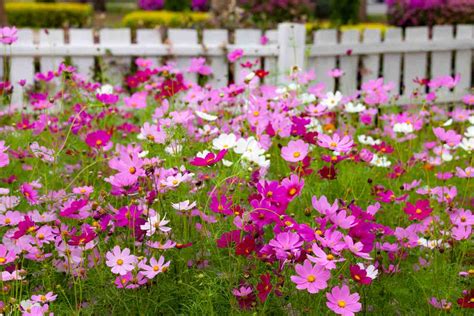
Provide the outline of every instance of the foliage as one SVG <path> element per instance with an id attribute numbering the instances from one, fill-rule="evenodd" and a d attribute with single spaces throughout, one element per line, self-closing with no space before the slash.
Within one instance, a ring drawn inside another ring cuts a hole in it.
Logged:
<path id="1" fill-rule="evenodd" d="M 69 3 L 15 3 L 6 3 L 5 8 L 9 23 L 18 27 L 53 28 L 59 28 L 64 26 L 77 27 L 83 27 L 89 24 L 93 11 L 91 6 L 87 4 Z"/>
<path id="2" fill-rule="evenodd" d="M 125 15 L 122 21 L 124 26 L 134 28 L 152 28 L 161 26 L 170 27 L 192 27 L 205 25 L 209 21 L 209 16 L 207 13 L 195 12 L 182 12 L 160 11 L 135 11 Z"/>
<path id="3" fill-rule="evenodd" d="M 359 19 L 359 10 L 360 0 L 331 0 L 331 11 L 330 18 L 333 23 L 337 25 L 357 23 Z"/>
<path id="4" fill-rule="evenodd" d="M 424 1 L 404 0 L 387 0 L 388 10 L 388 17 L 390 24 L 401 26 L 413 26 L 443 24 L 469 24 L 474 23 L 474 0 L 428 0 Z"/>
<path id="5" fill-rule="evenodd" d="M 257 0 L 238 0 L 238 6 L 243 9 L 243 19 L 249 21 L 253 24 L 263 27 L 270 27 L 274 26 L 278 23 L 287 21 L 292 22 L 303 22 L 308 20 L 314 13 L 314 4 L 309 0 L 263 0 L 265 1 Z"/>

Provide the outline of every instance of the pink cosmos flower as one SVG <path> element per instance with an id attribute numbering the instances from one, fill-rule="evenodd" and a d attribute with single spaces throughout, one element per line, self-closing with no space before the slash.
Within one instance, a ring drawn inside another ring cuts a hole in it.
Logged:
<path id="1" fill-rule="evenodd" d="M 340 69 L 336 68 L 333 69 L 328 71 L 328 76 L 335 78 L 338 78 L 344 75 L 344 71 Z"/>
<path id="2" fill-rule="evenodd" d="M 193 73 L 197 73 L 201 75 L 206 76 L 210 75 L 212 72 L 212 70 L 210 66 L 206 65 L 206 59 L 202 57 L 198 57 L 200 58 L 192 58 L 190 67 L 188 68 L 188 72 Z"/>
<path id="3" fill-rule="evenodd" d="M 351 150 L 353 143 L 353 141 L 350 136 L 347 135 L 342 138 L 337 134 L 334 134 L 332 137 L 324 134 L 319 134 L 318 137 L 318 145 L 324 148 L 327 148 L 334 151 L 341 152 L 347 152 Z"/>
<path id="4" fill-rule="evenodd" d="M 344 236 L 344 240 L 348 250 L 352 252 L 353 254 L 357 256 L 368 260 L 372 260 L 372 259 L 368 253 L 362 251 L 364 247 L 364 245 L 360 242 L 358 242 L 354 243 L 353 239 L 349 236 Z"/>
<path id="5" fill-rule="evenodd" d="M 50 302 L 55 301 L 57 297 L 53 292 L 48 292 L 48 293 L 41 295 L 32 295 L 31 300 L 32 298 L 32 301 L 38 302 L 42 304 L 44 304 Z"/>
<path id="6" fill-rule="evenodd" d="M 5 142 L 4 140 L 0 140 L 0 168 L 3 167 L 7 166 L 9 163 L 9 157 L 7 153 L 5 153 L 8 149 L 9 148 L 5 146 Z"/>
<path id="7" fill-rule="evenodd" d="M 141 269 L 140 273 L 149 279 L 153 279 L 154 277 L 160 273 L 166 272 L 166 271 L 170 264 L 170 261 L 169 261 L 165 263 L 165 258 L 161 255 L 158 261 L 153 256 L 150 260 L 150 261 L 149 265 L 146 264 L 146 260 L 142 260 L 137 266 Z"/>
<path id="8" fill-rule="evenodd" d="M 111 135 L 105 131 L 103 130 L 98 130 L 93 132 L 92 132 L 87 135 L 85 141 L 88 146 L 92 148 L 103 148 L 109 144 L 107 143 L 111 140 Z"/>
<path id="9" fill-rule="evenodd" d="M 433 128 L 433 131 L 435 135 L 440 141 L 445 142 L 448 146 L 453 147 L 457 145 L 461 142 L 462 136 L 458 134 L 453 130 L 451 130 L 445 131 L 443 128 L 439 127 L 437 128 Z"/>
<path id="10" fill-rule="evenodd" d="M 27 201 L 30 205 L 34 205 L 38 203 L 38 193 L 30 183 L 23 183 L 20 187 L 20 191 L 23 195 Z"/>
<path id="11" fill-rule="evenodd" d="M 146 122 L 140 130 L 140 134 L 136 137 L 139 139 L 145 140 L 145 139 L 159 144 L 163 144 L 165 141 L 167 136 L 165 131 L 161 129 L 161 131 L 156 124 L 151 124 L 147 122 Z"/>
<path id="12" fill-rule="evenodd" d="M 359 303 L 360 297 L 358 293 L 351 294 L 348 285 L 344 285 L 340 287 L 333 287 L 330 293 L 326 293 L 327 301 L 326 305 L 330 309 L 337 314 L 345 316 L 352 316 L 357 312 L 361 311 L 362 307 L 361 303 Z"/>
<path id="13" fill-rule="evenodd" d="M 0 28 L 0 42 L 4 44 L 10 45 L 17 41 L 18 40 L 18 36 L 16 27 L 10 27 L 4 26 L 6 27 Z"/>
<path id="14" fill-rule="evenodd" d="M 255 295 L 251 286 L 248 286 L 244 284 L 238 288 L 232 290 L 232 293 L 236 298 L 238 302 L 240 307 L 243 309 L 250 309 L 255 301 Z"/>
<path id="15" fill-rule="evenodd" d="M 287 146 L 282 147 L 281 152 L 281 154 L 282 158 L 289 162 L 297 162 L 302 160 L 307 156 L 309 148 L 309 144 L 308 144 L 301 140 L 297 140 L 295 141 L 293 140 L 289 142 Z"/>
<path id="16" fill-rule="evenodd" d="M 335 269 L 336 268 L 336 264 L 337 262 L 341 262 L 345 260 L 344 258 L 338 258 L 330 252 L 328 253 L 324 252 L 315 242 L 312 247 L 312 253 L 316 256 L 307 255 L 307 258 L 314 263 L 325 268 L 329 270 Z"/>
<path id="17" fill-rule="evenodd" d="M 456 176 L 460 178 L 473 178 L 474 176 L 474 168 L 472 167 L 468 167 L 465 169 L 464 170 L 459 167 L 456 167 Z"/>
<path id="18" fill-rule="evenodd" d="M 232 63 L 236 61 L 242 57 L 244 52 L 243 51 L 242 49 L 235 49 L 227 55 L 228 60 Z"/>
<path id="19" fill-rule="evenodd" d="M 147 104 L 147 95 L 149 95 L 145 92 L 141 91 L 142 92 L 136 92 L 129 97 L 125 97 L 124 100 L 125 105 L 133 109 L 139 109 L 146 108 Z"/>
<path id="20" fill-rule="evenodd" d="M 346 210 L 341 210 L 341 211 L 331 214 L 329 218 L 336 226 L 341 228 L 344 229 L 348 229 L 356 225 L 355 218 L 355 217 L 351 215 L 347 216 L 347 214 Z"/>
<path id="21" fill-rule="evenodd" d="M 279 234 L 273 239 L 269 241 L 269 246 L 273 247 L 277 258 L 283 260 L 294 259 L 300 256 L 301 250 L 301 246 L 303 245 L 303 241 L 297 233 L 289 232 L 284 232 Z"/>
<path id="22" fill-rule="evenodd" d="M 5 265 L 15 261 L 16 257 L 16 253 L 14 251 L 10 250 L 2 244 L 0 244 L 0 265 Z"/>
<path id="23" fill-rule="evenodd" d="M 405 209 L 404 207 L 404 212 L 409 215 L 409 219 L 412 220 L 422 220 L 427 217 L 431 214 L 432 210 L 430 206 L 429 200 L 418 200 L 414 205 L 409 202 L 407 202 Z"/>
<path id="24" fill-rule="evenodd" d="M 296 288 L 300 290 L 307 290 L 309 293 L 314 294 L 319 292 L 327 287 L 327 282 L 332 274 L 322 266 L 318 265 L 313 266 L 309 260 L 305 260 L 302 265 L 298 263 L 295 267 L 296 273 L 299 275 L 295 276 L 291 276 L 291 281 L 296 284 Z"/>
<path id="25" fill-rule="evenodd" d="M 474 105 L 474 94 L 467 94 L 469 95 L 465 95 L 462 99 L 463 102 L 467 105 Z"/>
<path id="26" fill-rule="evenodd" d="M 126 248 L 122 251 L 118 245 L 113 248 L 113 250 L 106 253 L 106 265 L 111 268 L 112 273 L 116 274 L 123 275 L 133 270 L 138 259 L 133 255 L 130 254 L 130 249 Z"/>

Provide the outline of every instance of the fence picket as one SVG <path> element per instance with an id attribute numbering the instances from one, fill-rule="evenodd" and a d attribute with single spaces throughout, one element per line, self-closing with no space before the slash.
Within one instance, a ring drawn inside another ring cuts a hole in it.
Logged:
<path id="1" fill-rule="evenodd" d="M 16 105 L 23 105 L 23 96 L 24 88 L 19 85 L 19 80 L 25 80 L 26 85 L 32 85 L 34 78 L 34 58 L 30 56 L 11 56 L 10 69 L 10 81 L 12 84 L 14 89 L 13 91 L 11 104 Z M 22 46 L 33 46 L 33 39 L 34 35 L 32 29 L 18 29 L 18 41 L 13 45 Z"/>
<path id="2" fill-rule="evenodd" d="M 260 42 L 262 34 L 262 30 L 252 29 L 239 29 L 235 31 L 235 44 L 238 46 L 254 45 L 258 45 Z M 234 75 L 234 81 L 237 83 L 242 83 L 246 75 L 241 72 L 244 68 L 240 65 L 248 62 L 255 63 L 256 60 L 256 66 L 253 68 L 260 68 L 261 66 L 260 57 L 254 56 L 249 53 L 248 57 L 243 57 L 235 62 Z"/>
<path id="3" fill-rule="evenodd" d="M 93 35 L 93 31 L 90 29 L 69 29 L 69 45 L 92 45 L 94 42 Z M 94 61 L 94 57 L 86 56 L 87 57 L 79 56 L 73 56 L 71 59 L 73 65 L 77 67 L 77 71 L 88 79 L 92 78 L 93 74 Z"/>
<path id="4" fill-rule="evenodd" d="M 404 62 L 403 75 L 404 91 L 403 93 L 405 97 L 409 97 L 419 86 L 414 80 L 417 78 L 420 79 L 426 78 L 427 74 L 427 57 L 428 57 L 426 52 L 418 52 L 414 53 L 408 53 L 404 54 Z M 412 27 L 406 29 L 405 40 L 407 42 L 412 42 L 421 43 L 428 42 L 428 27 Z"/>
<path id="5" fill-rule="evenodd" d="M 460 75 L 460 81 L 454 90 L 456 94 L 465 94 L 472 84 L 472 49 L 468 49 L 464 50 L 455 50 L 455 73 Z M 474 42 L 474 25 L 458 25 L 457 30 L 456 39 L 466 39 Z"/>
<path id="6" fill-rule="evenodd" d="M 264 58 L 264 70 L 270 73 L 269 74 L 266 78 L 265 76 L 264 82 L 267 84 L 277 84 L 278 82 L 278 60 L 276 57 L 270 56 Z M 265 32 L 265 37 L 266 37 L 268 41 L 265 45 L 276 45 L 278 42 L 278 31 L 276 30 L 269 30 Z"/>
<path id="7" fill-rule="evenodd" d="M 369 54 L 371 55 L 366 55 L 362 57 L 362 70 L 361 68 L 362 83 L 371 80 L 377 79 L 379 76 L 380 58 L 380 54 Z M 376 29 L 365 29 L 363 36 L 363 43 L 377 43 L 381 42 L 381 31 Z"/>
<path id="8" fill-rule="evenodd" d="M 314 68 L 316 76 L 316 80 L 324 83 L 327 90 L 332 92 L 335 88 L 335 79 L 329 76 L 328 72 L 336 67 L 336 56 L 325 57 L 321 56 L 322 57 L 310 58 L 309 61 L 309 67 L 314 64 Z M 337 31 L 332 29 L 327 30 L 319 30 L 314 33 L 314 45 L 317 49 L 318 46 L 328 46 L 337 44 Z"/>
<path id="9" fill-rule="evenodd" d="M 158 29 L 138 29 L 136 33 L 136 40 L 137 44 L 141 46 L 152 47 L 158 47 L 162 45 L 162 42 L 161 35 Z M 161 57 L 156 57 L 158 58 L 152 58 L 155 64 L 155 66 L 161 65 Z"/>
<path id="10" fill-rule="evenodd" d="M 40 30 L 39 45 L 43 47 L 47 47 L 52 53 L 59 46 L 64 46 L 64 31 L 61 29 L 50 29 L 48 30 Z M 57 69 L 62 61 L 64 60 L 64 56 L 57 56 L 53 57 L 40 57 L 40 72 L 44 73 L 49 71 L 53 71 Z"/>
<path id="11" fill-rule="evenodd" d="M 187 44 L 198 44 L 198 36 L 196 30 L 188 29 L 170 29 L 168 32 L 168 38 L 172 47 L 174 45 Z M 193 82 L 197 82 L 197 74 L 186 72 L 189 67 L 192 59 L 191 57 L 183 57 L 175 56 L 176 63 L 178 68 L 182 70 L 185 78 Z M 173 53 L 171 47 L 171 55 Z"/>
<path id="12" fill-rule="evenodd" d="M 223 53 L 222 56 L 213 56 L 209 58 L 213 73 L 210 79 L 210 83 L 214 86 L 218 88 L 226 86 L 228 82 L 228 65 L 226 59 L 226 57 Z M 218 45 L 222 45 L 224 52 L 224 48 L 228 41 L 228 31 L 223 29 L 219 29 L 217 30 L 204 30 L 203 35 L 203 44 L 206 45 L 214 44 Z"/>
<path id="13" fill-rule="evenodd" d="M 402 55 L 399 53 L 388 53 L 383 55 L 383 69 L 382 73 L 385 83 L 393 83 L 394 87 L 395 88 L 391 91 L 391 95 L 396 95 L 400 94 L 400 79 L 401 75 Z M 398 28 L 391 28 L 386 31 L 385 36 L 384 43 L 388 43 L 396 45 L 402 42 L 402 29 Z"/>
<path id="14" fill-rule="evenodd" d="M 344 70 L 344 75 L 340 79 L 340 91 L 344 94 L 349 94 L 353 93 L 357 90 L 358 68 L 358 56 L 352 55 L 347 51 L 346 55 L 340 57 L 340 69 Z M 342 33 L 341 43 L 346 44 L 355 44 L 359 43 L 359 32 L 356 30 L 350 30 Z"/>
<path id="15" fill-rule="evenodd" d="M 128 72 L 131 62 L 131 57 L 116 57 L 104 56 L 102 60 L 102 65 L 106 69 L 102 69 L 105 76 L 106 77 L 101 79 L 109 82 L 113 84 L 119 84 L 122 77 L 122 74 Z M 123 28 L 121 29 L 101 29 L 99 35 L 99 41 L 101 45 L 107 48 L 120 45 L 131 45 L 131 33 L 130 29 Z"/>

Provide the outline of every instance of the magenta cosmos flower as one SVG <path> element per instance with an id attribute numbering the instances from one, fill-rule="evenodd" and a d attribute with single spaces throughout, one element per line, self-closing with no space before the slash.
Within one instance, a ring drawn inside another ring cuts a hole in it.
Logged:
<path id="1" fill-rule="evenodd" d="M 404 212 L 409 215 L 409 219 L 412 220 L 422 220 L 429 216 L 431 214 L 432 210 L 430 207 L 429 200 L 418 200 L 414 205 L 408 202 L 407 203 L 405 209 L 404 207 Z"/>
<path id="2" fill-rule="evenodd" d="M 347 135 L 341 138 L 338 134 L 334 134 L 332 137 L 328 135 L 323 134 L 319 134 L 321 135 L 318 135 L 318 145 L 324 148 L 327 148 L 334 151 L 341 152 L 348 152 L 352 148 L 353 142 L 353 141 L 350 136 Z"/>
<path id="3" fill-rule="evenodd" d="M 330 272 L 323 267 L 319 265 L 313 265 L 309 260 L 305 260 L 303 264 L 304 265 L 298 264 L 294 267 L 298 275 L 296 276 L 291 276 L 291 280 L 296 284 L 296 288 L 300 290 L 306 290 L 312 294 L 317 293 L 327 287 L 327 282 L 330 277 Z"/>
<path id="4" fill-rule="evenodd" d="M 227 55 L 228 60 L 233 63 L 243 56 L 243 50 L 241 49 L 235 49 Z"/>
<path id="5" fill-rule="evenodd" d="M 86 137 L 85 141 L 87 145 L 93 148 L 101 148 L 107 145 L 111 137 L 106 131 L 101 130 L 97 130 L 97 131 L 89 133 Z"/>
<path id="6" fill-rule="evenodd" d="M 328 300 L 326 304 L 327 304 L 328 308 L 337 314 L 347 316 L 352 316 L 356 313 L 360 311 L 362 306 L 359 302 L 360 297 L 358 293 L 351 294 L 348 285 L 344 285 L 341 287 L 336 287 L 332 288 L 331 292 L 325 294 Z"/>
<path id="7" fill-rule="evenodd" d="M 281 154 L 282 158 L 289 162 L 297 162 L 302 160 L 307 156 L 309 148 L 309 144 L 308 144 L 301 140 L 297 140 L 295 141 L 290 141 L 287 146 L 283 147 L 281 150 Z"/>
<path id="8" fill-rule="evenodd" d="M 284 232 L 279 234 L 273 239 L 269 241 L 269 246 L 273 247 L 276 253 L 276 257 L 282 260 L 296 258 L 299 256 L 301 249 L 300 249 L 303 244 L 303 241 L 297 233 L 289 232 Z"/>
<path id="9" fill-rule="evenodd" d="M 130 249 L 126 248 L 122 251 L 119 246 L 115 246 L 112 251 L 108 251 L 106 254 L 106 265 L 111 268 L 112 273 L 122 275 L 126 274 L 134 269 L 134 264 L 136 263 L 137 259 L 135 256 L 130 254 Z"/>

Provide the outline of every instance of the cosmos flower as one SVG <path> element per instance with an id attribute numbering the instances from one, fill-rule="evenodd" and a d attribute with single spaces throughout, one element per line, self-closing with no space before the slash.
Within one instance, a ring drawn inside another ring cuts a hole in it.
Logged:
<path id="1" fill-rule="evenodd" d="M 359 303 L 360 297 L 358 293 L 351 294 L 348 285 L 343 285 L 340 287 L 333 287 L 331 292 L 326 293 L 327 301 L 326 306 L 334 312 L 339 315 L 348 316 L 352 316 L 358 312 L 362 310 L 362 305 Z"/>
<path id="2" fill-rule="evenodd" d="M 119 246 L 115 246 L 112 251 L 108 251 L 106 254 L 106 265 L 111 268 L 112 273 L 122 275 L 124 275 L 133 270 L 138 259 L 133 255 L 130 254 L 130 249 L 126 248 L 121 250 Z"/>
<path id="3" fill-rule="evenodd" d="M 309 144 L 308 144 L 301 140 L 292 141 L 287 144 L 287 146 L 282 147 L 281 152 L 281 154 L 282 158 L 289 162 L 296 162 L 300 161 L 304 159 L 308 153 L 309 148 Z"/>
<path id="4" fill-rule="evenodd" d="M 315 265 L 313 266 L 309 260 L 305 260 L 302 266 L 301 264 L 296 264 L 295 268 L 297 275 L 291 276 L 291 281 L 296 284 L 296 288 L 300 290 L 307 290 L 309 293 L 314 294 L 324 289 L 328 286 L 327 283 L 330 277 L 330 272 L 323 267 L 319 265 Z"/>

